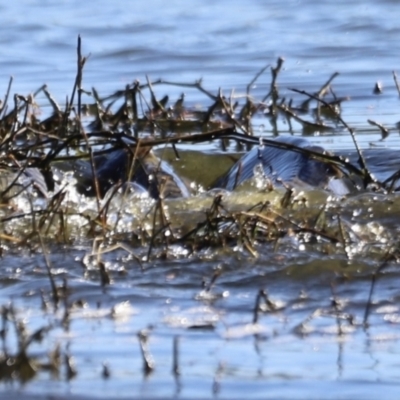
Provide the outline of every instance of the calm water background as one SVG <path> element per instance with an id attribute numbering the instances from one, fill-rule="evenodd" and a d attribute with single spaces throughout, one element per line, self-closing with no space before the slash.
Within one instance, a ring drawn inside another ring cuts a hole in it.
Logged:
<path id="1" fill-rule="evenodd" d="M 69 277 L 73 299 L 85 298 L 93 314 L 77 313 L 68 334 L 56 331 L 43 346 L 49 348 L 56 343 L 70 343 L 69 351 L 75 358 L 78 374 L 73 380 L 54 379 L 44 374 L 23 386 L 1 384 L 0 389 L 10 397 L 48 393 L 69 397 L 80 396 L 107 398 L 304 398 L 349 399 L 398 398 L 400 373 L 398 357 L 400 352 L 397 316 L 398 284 L 389 277 L 382 281 L 377 301 L 380 305 L 393 307 L 376 314 L 372 321 L 376 329 L 366 334 L 359 331 L 339 340 L 333 332 L 335 319 L 316 319 L 313 333 L 304 337 L 296 335 L 296 327 L 318 307 L 330 307 L 330 283 L 334 274 L 329 268 L 319 270 L 320 254 L 286 253 L 272 257 L 267 252 L 257 261 L 239 254 L 222 260 L 209 255 L 209 263 L 177 257 L 175 261 L 153 263 L 145 273 L 140 273 L 135 262 L 123 261 L 124 253 L 110 256 L 110 267 L 116 270 L 114 283 L 105 294 L 100 288 L 97 277 L 84 276 L 78 261 L 88 250 L 53 249 L 52 259 L 59 277 Z M 84 87 L 89 90 L 94 86 L 103 94 L 108 94 L 136 80 L 145 81 L 145 76 L 180 82 L 193 82 L 201 77 L 206 88 L 216 93 L 218 89 L 242 93 L 255 74 L 269 62 L 273 66 L 280 55 L 286 59 L 279 81 L 281 91 L 290 97 L 289 86 L 315 92 L 335 70 L 341 73 L 333 85 L 338 96 L 350 96 L 352 100 L 343 106 L 343 118 L 358 129 L 363 147 L 380 139 L 379 132 L 368 127 L 367 118 L 375 119 L 394 129 L 391 136 L 379 146 L 400 147 L 400 140 L 394 127 L 399 118 L 399 99 L 391 73 L 399 67 L 400 3 L 394 0 L 352 2 L 340 1 L 216 1 L 136 1 L 18 0 L 0 5 L 0 93 L 5 93 L 10 75 L 14 77 L 12 93 L 28 94 L 45 82 L 61 104 L 71 93 L 76 73 L 76 43 L 78 33 L 83 37 L 83 54 L 91 54 L 84 71 Z M 40 310 L 40 289 L 49 289 L 42 257 L 25 254 L 2 258 L 1 304 L 13 299 L 26 316 L 32 329 L 43 324 L 44 318 Z M 243 334 L 244 324 L 251 321 L 255 295 L 259 287 L 267 287 L 272 297 L 287 304 L 293 301 L 293 307 L 263 320 L 263 331 L 257 336 Z M 149 378 L 144 378 L 136 332 L 153 324 L 150 346 L 156 361 L 156 370 Z M 230 293 L 216 300 L 198 299 L 203 276 L 209 277 L 221 261 L 233 269 L 218 282 L 216 293 Z M 367 278 L 346 285 L 339 295 L 353 301 L 351 311 L 361 317 L 369 289 Z M 172 339 L 181 334 L 181 377 L 177 382 L 171 374 Z M 330 148 L 350 148 L 351 144 L 346 134 L 339 134 L 316 139 Z M 124 318 L 116 319 L 107 314 L 112 306 L 129 300 L 132 307 Z M 214 323 L 216 330 L 186 331 L 184 321 Z M 261 77 L 252 93 L 259 98 L 269 91 L 269 73 Z M 186 91 L 188 104 L 208 104 L 206 98 L 197 91 Z M 169 86 L 155 89 L 158 94 L 178 98 L 183 89 Z M 100 378 L 103 361 L 110 366 L 111 376 L 108 380 Z M 243 328 L 237 339 L 224 340 L 235 326 Z M 375 262 L 363 259 L 358 264 L 360 275 Z M 376 81 L 382 82 L 385 91 L 379 97 L 372 93 Z M 297 276 L 293 269 L 300 266 L 312 272 Z M 300 291 L 309 292 L 309 300 L 301 306 Z M 260 131 L 270 134 L 269 124 L 260 120 Z M 118 269 L 122 264 L 128 273 L 118 278 Z M 39 345 L 36 353 L 45 352 Z"/>

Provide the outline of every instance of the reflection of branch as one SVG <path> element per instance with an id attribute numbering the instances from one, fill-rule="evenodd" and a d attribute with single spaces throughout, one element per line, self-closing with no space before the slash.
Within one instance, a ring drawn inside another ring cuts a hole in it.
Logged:
<path id="1" fill-rule="evenodd" d="M 146 376 L 148 375 L 154 370 L 155 366 L 154 360 L 149 350 L 147 345 L 148 341 L 149 333 L 147 330 L 140 330 L 137 335 L 139 340 L 143 363 L 143 371 Z"/>
<path id="2" fill-rule="evenodd" d="M 395 259 L 395 255 L 388 251 L 384 258 L 382 262 L 375 271 L 372 275 L 370 290 L 365 310 L 363 322 L 364 328 L 368 328 L 368 319 L 370 311 L 372 304 L 372 298 L 375 286 L 376 283 L 380 273 L 390 264 L 388 263 L 394 259 Z"/>

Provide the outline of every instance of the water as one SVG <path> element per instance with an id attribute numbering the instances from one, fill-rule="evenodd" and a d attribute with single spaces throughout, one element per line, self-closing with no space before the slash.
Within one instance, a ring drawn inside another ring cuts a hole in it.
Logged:
<path id="1" fill-rule="evenodd" d="M 338 97 L 349 96 L 354 100 L 345 109 L 346 122 L 366 127 L 366 118 L 373 118 L 392 125 L 398 121 L 395 117 L 398 105 L 398 98 L 391 72 L 397 68 L 397 38 L 399 30 L 395 16 L 400 5 L 393 1 L 376 4 L 372 1 L 353 4 L 343 1 L 339 3 L 303 1 L 270 2 L 264 5 L 256 1 L 244 4 L 240 2 L 192 2 L 190 8 L 178 1 L 170 1 L 167 6 L 162 2 L 152 1 L 128 5 L 121 1 L 96 3 L 96 14 L 93 16 L 93 4 L 74 1 L 21 1 L 1 6 L 3 46 L 0 51 L 2 77 L 1 88 L 5 91 L 9 76 L 14 76 L 14 91 L 25 94 L 45 83 L 61 103 L 71 93 L 76 73 L 76 37 L 81 33 L 83 40 L 83 53 L 90 56 L 84 72 L 84 86 L 88 91 L 94 86 L 103 94 L 108 94 L 136 80 L 145 81 L 145 76 L 179 82 L 193 82 L 203 77 L 204 87 L 215 93 L 221 87 L 228 95 L 232 88 L 237 93 L 243 93 L 247 85 L 259 70 L 269 63 L 274 65 L 279 55 L 286 59 L 280 83 L 284 96 L 292 96 L 289 87 L 313 91 L 320 87 L 334 71 L 341 72 L 334 84 Z M 269 90 L 270 77 L 268 73 L 261 77 L 252 94 L 261 97 Z M 179 97 L 182 88 L 165 87 L 156 90 L 161 94 Z M 186 97 L 194 104 L 204 103 L 207 99 L 198 92 L 193 91 Z M 371 93 L 377 80 L 384 86 L 384 94 L 376 97 Z"/>
<path id="2" fill-rule="evenodd" d="M 45 394 L 68 398 L 326 398 L 375 398 L 383 392 L 388 399 L 398 397 L 399 310 L 398 275 L 396 263 L 391 264 L 380 278 L 374 296 L 369 329 L 363 330 L 362 321 L 370 287 L 370 274 L 380 263 L 380 254 L 356 252 L 350 263 L 344 254 L 332 254 L 324 247 L 306 247 L 289 236 L 275 252 L 272 244 L 258 249 L 258 260 L 241 250 L 222 253 L 205 249 L 195 256 L 178 247 L 172 248 L 172 260 L 157 259 L 144 265 L 144 272 L 128 252 L 120 249 L 103 256 L 113 283 L 103 290 L 96 267 L 84 268 L 84 256 L 91 253 L 92 241 L 82 239 L 81 245 L 52 247 L 50 261 L 58 284 L 67 279 L 69 289 L 68 306 L 73 305 L 69 330 L 60 326 L 64 308 L 53 314 L 51 303 L 42 311 L 42 296 L 47 302 L 51 291 L 44 258 L 39 249 L 4 252 L 0 277 L 0 304 L 6 305 L 12 300 L 18 318 L 24 319 L 31 331 L 46 325 L 54 326 L 42 342 L 32 345 L 32 353 L 43 362 L 58 343 L 62 354 L 73 357 L 77 375 L 68 380 L 64 362 L 57 377 L 42 371 L 26 384 L 4 382 L 0 388 L 6 398 L 41 397 Z M 162 78 L 174 82 L 194 82 L 202 77 L 205 88 L 216 94 L 221 87 L 227 96 L 233 88 L 237 94 L 245 93 L 247 84 L 266 63 L 274 66 L 279 55 L 286 60 L 279 79 L 280 94 L 300 101 L 304 98 L 289 91 L 291 87 L 314 92 L 336 71 L 340 72 L 333 85 L 336 95 L 352 97 L 343 106 L 343 118 L 358 130 L 361 147 L 366 148 L 370 143 L 389 148 L 400 148 L 397 130 L 399 98 L 391 75 L 398 65 L 399 3 L 395 1 L 332 2 L 296 1 L 194 1 L 190 2 L 149 0 L 145 2 L 101 1 L 96 2 L 20 0 L 0 6 L 0 93 L 5 93 L 10 75 L 14 77 L 12 93 L 29 94 L 45 83 L 61 105 L 71 93 L 76 73 L 76 42 L 78 33 L 82 36 L 84 55 L 91 54 L 84 70 L 84 88 L 90 90 L 94 85 L 103 96 L 137 80 Z M 370 222 L 372 213 L 378 226 L 372 239 L 378 249 L 385 233 L 394 243 L 398 234 L 398 196 L 387 199 L 360 196 L 345 203 L 348 220 L 362 224 Z M 149 332 L 149 350 L 155 361 L 155 370 L 149 377 L 144 376 L 137 332 L 147 328 Z M 252 325 L 255 298 L 260 288 L 265 288 L 278 310 L 260 315 L 258 325 Z M 352 144 L 344 130 L 310 139 L 331 149 L 351 149 Z M 340 332 L 331 299 L 333 294 L 344 303 L 342 311 L 355 317 L 352 325 L 342 316 Z M 188 105 L 208 107 L 210 101 L 197 90 L 185 90 Z M 259 100 L 269 91 L 270 76 L 268 72 L 259 79 L 251 93 Z M 377 120 L 392 129 L 389 138 L 379 143 L 380 133 L 366 122 L 369 118 Z M 175 337 L 179 337 L 179 377 L 172 374 L 172 346 Z M 169 94 L 172 102 L 180 96 L 182 88 L 171 86 L 155 87 L 157 95 Z M 202 288 L 202 280 L 208 282 L 218 267 L 224 271 L 208 294 Z M 268 121 L 259 118 L 254 122 L 263 135 L 272 135 Z M 376 81 L 381 81 L 384 90 L 380 96 L 372 94 Z M 108 379 L 102 377 L 103 363 L 107 363 L 111 374 Z M 10 326 L 11 338 L 7 343 L 12 351 L 17 347 Z M 383 156 L 373 158 L 372 164 L 378 165 Z M 141 258 L 147 249 L 136 249 Z"/>

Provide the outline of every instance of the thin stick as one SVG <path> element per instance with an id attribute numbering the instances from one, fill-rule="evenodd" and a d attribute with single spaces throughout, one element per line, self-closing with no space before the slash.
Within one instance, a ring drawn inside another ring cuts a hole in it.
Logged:
<path id="1" fill-rule="evenodd" d="M 279 73 L 285 60 L 281 57 L 279 57 L 277 61 L 277 65 L 275 68 L 271 67 L 272 78 L 271 87 L 271 88 L 268 94 L 262 99 L 261 103 L 264 103 L 271 95 L 272 99 L 273 106 L 276 106 L 276 103 L 279 97 L 278 88 L 276 82 Z"/>
<path id="2" fill-rule="evenodd" d="M 7 104 L 10 93 L 13 80 L 13 76 L 10 76 L 8 87 L 6 93 L 2 107 L 0 109 L 0 118 L 1 120 L 4 116 L 7 108 Z"/>
<path id="3" fill-rule="evenodd" d="M 397 74 L 394 70 L 393 72 L 393 76 L 395 83 L 399 96 L 400 96 L 400 86 L 398 81 Z"/>
<path id="4" fill-rule="evenodd" d="M 81 48 L 81 37 L 82 36 L 78 35 L 77 56 L 77 75 L 76 79 L 77 83 L 78 99 L 78 116 L 80 121 L 81 119 L 81 104 L 82 84 L 82 74 L 83 66 L 85 62 L 83 58 L 82 59 Z"/>
<path id="5" fill-rule="evenodd" d="M 338 330 L 338 335 L 339 337 L 343 336 L 343 330 L 341 325 L 340 316 L 340 307 L 339 302 L 336 297 L 334 285 L 332 281 L 330 288 L 331 286 L 331 292 L 332 296 L 331 300 L 333 308 L 334 308 L 336 319 Z"/>
<path id="6" fill-rule="evenodd" d="M 258 72 L 247 86 L 247 90 L 246 91 L 248 96 L 250 95 L 250 91 L 252 86 L 257 80 L 265 71 L 269 66 L 270 68 L 270 64 L 268 64 L 264 67 Z"/>

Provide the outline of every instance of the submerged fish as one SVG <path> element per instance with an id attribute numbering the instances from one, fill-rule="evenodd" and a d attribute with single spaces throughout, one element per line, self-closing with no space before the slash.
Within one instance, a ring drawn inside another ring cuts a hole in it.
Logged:
<path id="1" fill-rule="evenodd" d="M 213 186 L 231 191 L 245 182 L 253 178 L 257 170 L 262 172 L 267 179 L 269 179 L 272 185 L 290 184 L 302 187 L 310 187 L 326 189 L 338 194 L 343 195 L 349 193 L 351 189 L 351 185 L 346 181 L 342 179 L 342 175 L 339 169 L 331 164 L 316 160 L 307 154 L 291 150 L 274 147 L 266 145 L 262 145 L 252 149 L 243 156 L 233 165 L 229 171 L 217 180 Z M 322 147 L 313 145 L 305 139 L 301 138 L 288 136 L 289 137 L 280 137 L 275 141 L 319 153 L 323 153 L 326 151 Z"/>
<path id="2" fill-rule="evenodd" d="M 254 148 L 245 154 L 209 188 L 221 188 L 231 191 L 254 177 L 258 170 L 269 180 L 273 186 L 288 184 L 301 187 L 318 188 L 329 190 L 339 195 L 345 195 L 351 191 L 351 185 L 346 181 L 342 179 L 340 170 L 331 164 L 316 160 L 306 153 L 295 151 L 288 148 L 279 148 L 266 145 L 262 145 Z M 174 198 L 190 196 L 190 190 L 186 182 L 180 177 L 176 173 L 170 165 L 156 157 L 149 149 L 135 154 L 127 149 L 114 150 L 109 157 L 100 157 L 95 159 L 95 169 L 101 197 L 115 184 L 123 184 L 127 182 L 133 182 L 141 186 L 154 198 Z M 78 190 L 87 195 L 92 196 L 96 194 L 92 172 L 89 162 L 78 162 L 75 167 L 75 174 L 78 180 Z M 305 139 L 296 137 L 281 137 L 275 141 L 303 149 L 321 153 L 326 152 L 322 147 L 313 145 Z M 211 168 L 206 165 L 201 168 Z"/>
<path id="3" fill-rule="evenodd" d="M 307 152 L 303 152 L 290 148 L 290 146 L 319 153 L 326 152 L 322 147 L 313 145 L 305 139 L 297 137 L 279 137 L 276 142 L 287 144 L 287 148 L 280 148 L 266 144 L 255 147 L 242 156 L 232 167 L 215 181 L 209 189 L 217 188 L 232 191 L 243 184 L 258 176 L 270 183 L 272 187 L 287 185 L 303 188 L 318 188 L 327 190 L 339 195 L 344 195 L 354 190 L 355 185 L 343 178 L 340 169 L 333 165 L 313 159 Z M 139 193 L 146 193 L 154 199 L 187 197 L 191 196 L 191 190 L 187 182 L 175 172 L 171 165 L 157 157 L 150 148 L 142 148 L 138 150 L 126 148 L 112 150 L 108 155 L 94 158 L 94 169 L 100 197 L 104 197 L 111 188 L 118 188 L 128 183 L 132 183 L 131 188 Z M 18 174 L 4 174 L 0 183 L 0 189 L 9 195 L 15 195 L 15 190 L 22 190 L 26 187 L 33 187 L 39 195 L 47 196 L 48 189 L 47 185 L 48 181 L 37 168 L 27 168 Z M 96 188 L 91 163 L 87 161 L 78 161 L 73 166 L 78 191 L 87 196 L 96 196 Z M 212 165 L 199 165 L 199 168 L 212 168 Z M 7 185 L 12 185 L 8 190 Z"/>
<path id="4" fill-rule="evenodd" d="M 339 195 L 348 194 L 352 189 L 352 185 L 342 178 L 340 170 L 331 164 L 316 160 L 306 152 L 295 151 L 291 146 L 320 153 L 326 152 L 322 147 L 313 145 L 305 139 L 296 137 L 280 137 L 275 141 L 288 145 L 288 148 L 281 148 L 265 145 L 256 146 L 245 154 L 225 173 L 213 183 L 209 189 L 220 188 L 231 191 L 260 174 L 274 186 L 287 184 L 304 188 L 319 188 L 328 190 Z M 153 198 L 170 198 L 189 197 L 191 193 L 189 186 L 185 180 L 179 176 L 167 162 L 161 160 L 148 148 L 144 148 L 137 152 L 128 148 L 112 150 L 109 155 L 96 157 L 94 161 L 94 168 L 100 196 L 104 197 L 111 188 L 132 182 Z M 87 161 L 77 161 L 73 167 L 79 192 L 88 196 L 95 196 L 96 192 L 91 163 Z M 18 181 L 31 183 L 42 193 L 46 193 L 46 184 L 39 170 L 30 168 L 24 171 Z M 209 164 L 198 168 L 213 168 Z"/>

